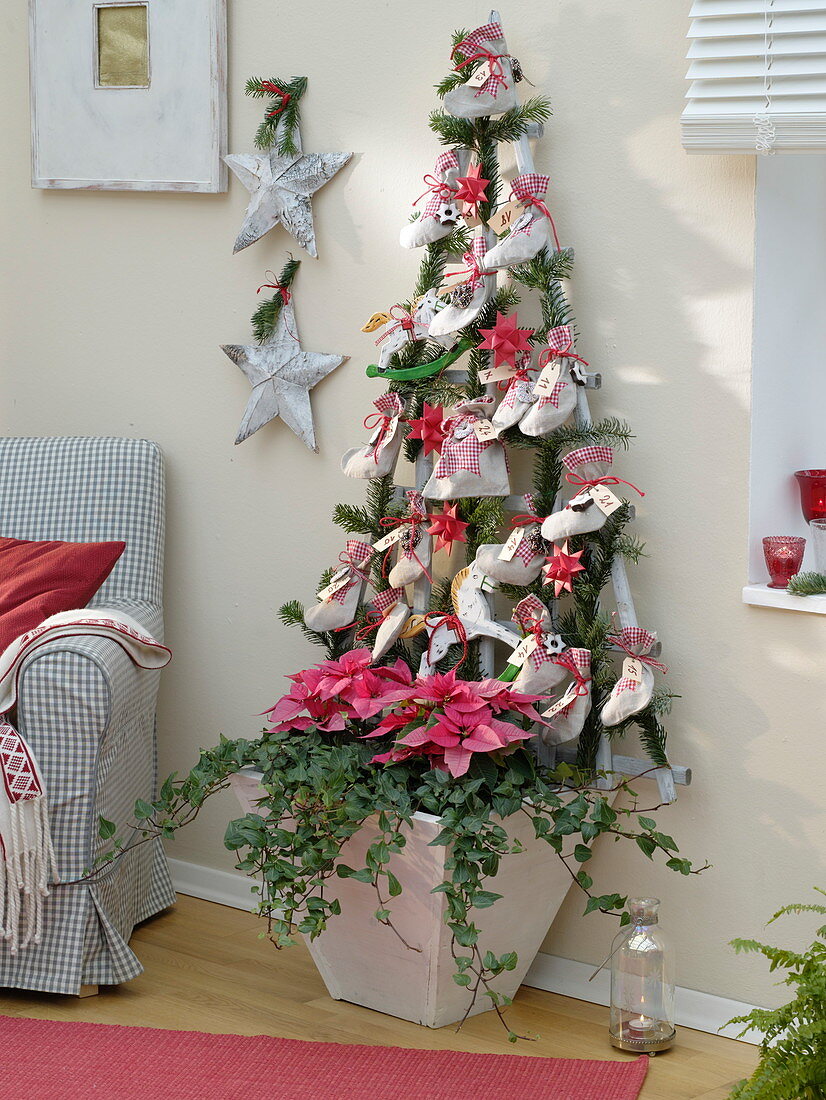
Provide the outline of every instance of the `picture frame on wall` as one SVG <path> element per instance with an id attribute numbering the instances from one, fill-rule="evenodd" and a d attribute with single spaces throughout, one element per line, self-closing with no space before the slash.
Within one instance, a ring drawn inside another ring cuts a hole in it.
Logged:
<path id="1" fill-rule="evenodd" d="M 29 0 L 32 140 L 32 186 L 38 188 L 202 192 L 222 192 L 227 190 L 226 154 L 226 0 Z"/>

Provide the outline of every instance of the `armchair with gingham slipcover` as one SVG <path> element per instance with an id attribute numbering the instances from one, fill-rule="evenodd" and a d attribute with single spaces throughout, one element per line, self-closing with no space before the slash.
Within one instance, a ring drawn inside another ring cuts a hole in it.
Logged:
<path id="1" fill-rule="evenodd" d="M 21 666 L 16 724 L 36 755 L 46 783 L 52 835 L 61 881 L 46 900 L 42 941 L 12 956 L 6 944 L 0 942 L 0 986 L 77 995 L 82 985 L 116 984 L 137 976 L 143 968 L 127 943 L 135 924 L 175 903 L 165 855 L 157 839 L 140 845 L 102 871 L 94 881 L 72 882 L 84 875 L 107 844 L 98 838 L 99 814 L 122 827 L 131 820 L 136 798 L 153 799 L 156 780 L 155 708 L 160 672 L 139 669 L 120 646 L 103 637 L 60 638 L 35 651 Z M 159 641 L 163 639 L 162 594 L 164 519 L 164 478 L 162 456 L 156 444 L 145 440 L 114 438 L 0 438 L 0 536 L 21 539 L 84 542 L 123 540 L 127 548 L 89 606 L 121 609 L 138 621 Z"/>

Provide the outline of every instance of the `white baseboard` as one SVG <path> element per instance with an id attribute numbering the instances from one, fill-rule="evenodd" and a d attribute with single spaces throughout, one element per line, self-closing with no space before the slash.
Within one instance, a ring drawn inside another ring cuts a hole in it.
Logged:
<path id="1" fill-rule="evenodd" d="M 540 952 L 529 971 L 525 982 L 530 986 L 596 1004 L 609 1005 L 609 972 L 604 968 L 592 982 L 588 980 L 594 969 L 591 965 Z M 226 872 L 170 858 L 169 862 L 173 883 L 177 892 L 250 912 L 257 906 L 257 895 L 252 892 L 250 879 L 238 872 Z M 747 1014 L 755 1006 L 704 992 L 678 987 L 676 993 L 676 1023 L 681 1026 L 734 1038 L 738 1029 L 722 1026 L 733 1017 Z M 741 1041 L 757 1044 L 760 1040 L 759 1033 L 749 1032 Z"/>
<path id="2" fill-rule="evenodd" d="M 242 910 L 251 911 L 257 907 L 258 897 L 252 891 L 252 883 L 248 877 L 238 872 L 227 872 L 171 858 L 168 861 L 173 884 L 176 892 Z"/>

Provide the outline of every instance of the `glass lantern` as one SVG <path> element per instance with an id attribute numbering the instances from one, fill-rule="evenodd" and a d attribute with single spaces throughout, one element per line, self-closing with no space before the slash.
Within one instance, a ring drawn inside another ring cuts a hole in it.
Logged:
<path id="1" fill-rule="evenodd" d="M 658 922 L 659 900 L 654 898 L 629 899 L 628 909 L 632 922 L 623 929 L 615 939 L 612 954 L 610 1033 L 612 1045 L 622 1050 L 650 1054 L 666 1049 L 672 1045 L 676 1034 L 674 1023 L 674 953 Z"/>

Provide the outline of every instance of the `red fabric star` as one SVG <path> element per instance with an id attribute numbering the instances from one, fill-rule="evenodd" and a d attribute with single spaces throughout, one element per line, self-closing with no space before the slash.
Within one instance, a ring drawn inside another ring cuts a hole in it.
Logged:
<path id="1" fill-rule="evenodd" d="M 458 188 L 453 196 L 455 201 L 462 201 L 465 205 L 465 211 L 474 216 L 478 216 L 478 203 L 487 201 L 485 189 L 490 180 L 480 177 L 481 165 L 478 163 L 470 168 L 466 177 L 456 177 Z"/>
<path id="2" fill-rule="evenodd" d="M 532 329 L 518 329 L 518 317 L 516 313 L 506 316 L 497 312 L 495 327 L 478 330 L 485 338 L 479 343 L 478 348 L 492 350 L 494 354 L 494 367 L 504 363 L 515 367 L 516 356 L 521 352 L 531 350 L 528 338 L 533 333 Z"/>
<path id="3" fill-rule="evenodd" d="M 553 548 L 553 556 L 543 568 L 543 585 L 554 583 L 554 594 L 557 598 L 562 591 L 572 592 L 572 577 L 586 568 L 580 562 L 583 550 L 573 554 L 569 553 L 569 543 L 566 539 L 561 547 L 555 544 Z"/>
<path id="4" fill-rule="evenodd" d="M 445 438 L 442 426 L 444 415 L 444 410 L 442 406 L 431 407 L 428 403 L 424 401 L 421 418 L 408 420 L 410 427 L 409 438 L 423 440 L 423 452 L 426 457 L 433 450 L 441 454 L 441 448 Z"/>
<path id="5" fill-rule="evenodd" d="M 432 523 L 427 532 L 437 536 L 436 550 L 444 548 L 449 554 L 452 550 L 455 541 L 467 542 L 464 532 L 469 524 L 461 519 L 456 515 L 458 504 L 454 503 L 451 507 L 445 505 L 441 514 L 431 514 Z"/>

